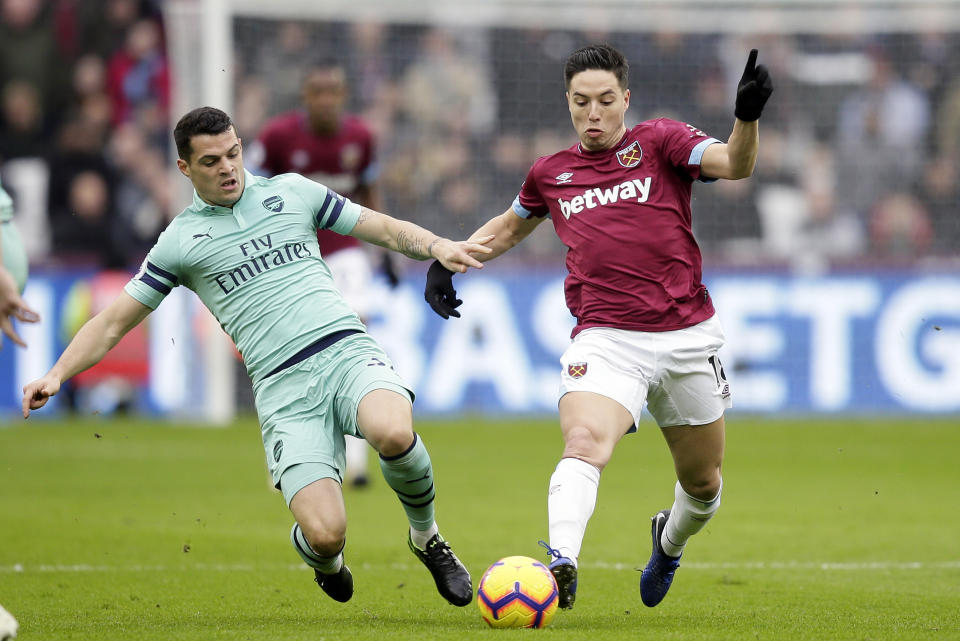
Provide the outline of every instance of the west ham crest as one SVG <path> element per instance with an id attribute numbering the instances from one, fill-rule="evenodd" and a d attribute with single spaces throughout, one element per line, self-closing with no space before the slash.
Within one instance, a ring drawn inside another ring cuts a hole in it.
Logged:
<path id="1" fill-rule="evenodd" d="M 568 365 L 567 372 L 571 378 L 578 379 L 582 377 L 586 374 L 588 365 L 586 362 L 578 362 L 574 363 L 571 363 Z"/>
<path id="2" fill-rule="evenodd" d="M 638 142 L 636 140 L 616 154 L 619 163 L 626 168 L 633 168 L 639 164 L 642 156 L 642 150 Z"/>

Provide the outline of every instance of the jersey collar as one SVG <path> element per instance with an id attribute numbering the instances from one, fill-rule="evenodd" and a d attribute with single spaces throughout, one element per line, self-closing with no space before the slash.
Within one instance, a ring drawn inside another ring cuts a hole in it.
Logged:
<path id="1" fill-rule="evenodd" d="M 623 136 L 617 144 L 607 149 L 596 151 L 591 151 L 585 150 L 579 142 L 577 144 L 577 150 L 581 155 L 598 157 L 612 152 L 619 151 L 626 143 L 631 131 L 631 130 L 628 126 Z"/>

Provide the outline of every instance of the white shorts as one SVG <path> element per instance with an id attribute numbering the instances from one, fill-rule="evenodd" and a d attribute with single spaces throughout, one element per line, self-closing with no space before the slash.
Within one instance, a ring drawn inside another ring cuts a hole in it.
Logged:
<path id="1" fill-rule="evenodd" d="M 367 253 L 360 247 L 348 247 L 322 257 L 333 274 L 334 283 L 347 303 L 365 323 L 370 311 L 370 295 L 373 273 Z"/>
<path id="2" fill-rule="evenodd" d="M 571 391 L 589 391 L 611 398 L 625 407 L 634 419 L 634 427 L 629 431 L 635 431 L 644 403 L 660 427 L 680 425 L 703 425 L 717 420 L 732 404 L 729 386 L 718 356 L 718 349 L 726 342 L 718 317 L 714 317 L 686 329 L 661 332 L 646 332 L 604 328 L 589 328 L 578 334 L 561 358 L 562 370 L 559 397 Z"/>

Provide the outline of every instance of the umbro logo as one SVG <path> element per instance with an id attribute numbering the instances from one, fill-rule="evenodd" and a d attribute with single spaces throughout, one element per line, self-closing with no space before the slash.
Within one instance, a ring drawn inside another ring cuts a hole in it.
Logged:
<path id="1" fill-rule="evenodd" d="M 284 202 L 281 196 L 275 195 L 268 198 L 262 201 L 262 205 L 267 209 L 275 213 L 281 212 L 283 208 Z"/>
<path id="2" fill-rule="evenodd" d="M 556 185 L 565 184 L 570 182 L 574 174 L 571 172 L 564 172 L 557 176 L 556 177 Z"/>
<path id="3" fill-rule="evenodd" d="M 212 236 L 210 232 L 212 231 L 212 226 L 208 228 L 207 232 L 193 235 L 193 239 L 197 239 L 206 237 L 212 240 Z"/>

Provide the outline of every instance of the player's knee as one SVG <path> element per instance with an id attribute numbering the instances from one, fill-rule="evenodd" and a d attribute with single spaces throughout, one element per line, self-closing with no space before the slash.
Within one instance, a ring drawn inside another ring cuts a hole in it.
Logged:
<path id="1" fill-rule="evenodd" d="M 611 448 L 607 447 L 602 440 L 597 439 L 593 431 L 584 426 L 567 429 L 565 433 L 565 444 L 563 458 L 576 458 L 589 463 L 602 470 L 609 461 L 611 456 Z"/>
<path id="2" fill-rule="evenodd" d="M 414 434 L 411 428 L 407 424 L 400 422 L 393 422 L 379 427 L 376 431 L 375 438 L 368 435 L 367 439 L 381 455 L 388 457 L 400 455 L 410 448 L 414 441 Z"/>
<path id="3" fill-rule="evenodd" d="M 721 477 L 719 469 L 703 470 L 703 472 L 686 475 L 685 478 L 679 479 L 682 489 L 690 496 L 703 501 L 709 501 L 715 498 L 720 491 L 721 487 Z"/>
<path id="4" fill-rule="evenodd" d="M 308 525 L 301 524 L 301 529 L 312 550 L 319 555 L 327 557 L 331 557 L 337 554 L 343 548 L 345 540 L 345 532 L 346 528 L 345 524 L 339 524 L 333 525 L 321 523 L 306 524 Z"/>

